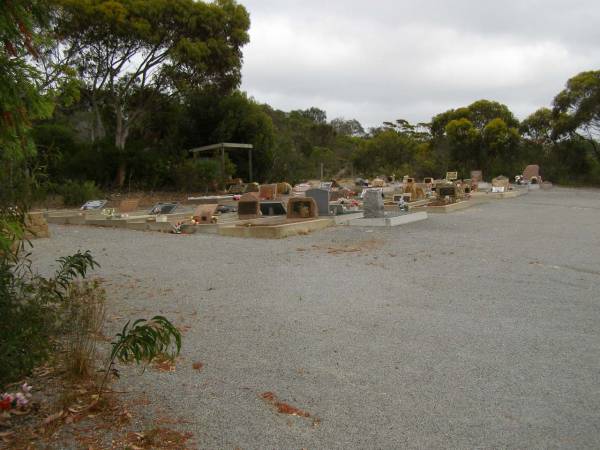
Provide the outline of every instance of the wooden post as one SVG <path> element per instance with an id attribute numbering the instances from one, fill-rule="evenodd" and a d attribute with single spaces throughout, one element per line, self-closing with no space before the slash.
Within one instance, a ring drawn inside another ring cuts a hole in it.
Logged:
<path id="1" fill-rule="evenodd" d="M 249 148 L 249 182 L 253 182 L 253 175 L 252 158 L 252 148 Z"/>
<path id="2" fill-rule="evenodd" d="M 225 147 L 222 143 L 221 148 L 221 168 L 222 182 L 224 188 L 225 186 Z"/>

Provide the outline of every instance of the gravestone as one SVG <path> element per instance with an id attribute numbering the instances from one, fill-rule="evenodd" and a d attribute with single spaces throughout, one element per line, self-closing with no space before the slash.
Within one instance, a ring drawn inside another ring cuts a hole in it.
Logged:
<path id="1" fill-rule="evenodd" d="M 318 211 L 316 203 L 314 199 L 309 197 L 293 197 L 288 200 L 287 215 L 287 219 L 309 218 L 313 218 L 318 217 Z"/>
<path id="2" fill-rule="evenodd" d="M 284 203 L 280 201 L 260 201 L 260 211 L 263 216 L 276 216 L 287 215 L 287 212 Z"/>
<path id="3" fill-rule="evenodd" d="M 254 219 L 260 216 L 260 208 L 258 195 L 255 193 L 247 193 L 242 195 L 238 203 L 238 217 L 243 220 L 250 219 Z"/>
<path id="4" fill-rule="evenodd" d="M 279 182 L 281 183 L 277 183 L 277 193 L 283 195 L 290 195 L 292 192 L 292 187 L 289 183 L 285 182 Z"/>
<path id="5" fill-rule="evenodd" d="M 507 177 L 500 175 L 492 180 L 492 192 L 507 192 L 509 191 L 510 183 L 509 179 Z"/>
<path id="6" fill-rule="evenodd" d="M 207 224 L 213 223 L 213 217 L 217 209 L 217 205 L 213 204 L 209 205 L 202 205 L 198 206 L 194 212 L 193 216 L 193 220 L 198 223 Z"/>
<path id="7" fill-rule="evenodd" d="M 250 183 L 247 183 L 245 186 L 245 190 L 244 192 L 248 193 L 252 193 L 254 192 L 258 193 L 259 191 L 259 187 L 258 183 L 254 182 Z"/>
<path id="8" fill-rule="evenodd" d="M 474 170 L 470 172 L 470 176 L 473 183 L 478 183 L 482 181 L 483 181 L 483 174 L 481 170 Z"/>
<path id="9" fill-rule="evenodd" d="M 150 215 L 162 215 L 169 214 L 173 213 L 176 208 L 177 208 L 177 204 L 175 203 L 158 203 L 153 206 L 149 212 Z"/>
<path id="10" fill-rule="evenodd" d="M 438 198 L 443 200 L 447 197 L 450 197 L 452 199 L 456 199 L 458 192 L 457 194 L 457 189 L 456 185 L 452 184 L 438 184 L 436 187 L 436 191 Z"/>
<path id="11" fill-rule="evenodd" d="M 264 184 L 259 187 L 259 196 L 261 200 L 273 200 L 276 198 L 277 194 L 277 184 Z"/>
<path id="12" fill-rule="evenodd" d="M 326 216 L 330 214 L 329 206 L 330 198 L 330 192 L 328 189 L 314 188 L 306 191 L 304 196 L 309 197 L 314 199 L 317 205 L 319 216 Z"/>
<path id="13" fill-rule="evenodd" d="M 120 204 L 118 209 L 119 213 L 123 214 L 124 213 L 129 213 L 134 211 L 137 210 L 140 200 L 141 199 L 124 199 L 126 200 L 122 200 Z"/>
<path id="14" fill-rule="evenodd" d="M 364 216 L 366 218 L 383 218 L 385 214 L 384 213 L 384 203 L 382 195 L 380 190 L 369 189 L 364 192 L 363 202 Z"/>
<path id="15" fill-rule="evenodd" d="M 536 183 L 540 183 L 541 182 L 539 165 L 529 165 L 524 169 L 523 174 L 523 178 L 524 178 L 526 182 Z"/>
<path id="16" fill-rule="evenodd" d="M 229 186 L 227 193 L 235 195 L 238 194 L 243 194 L 246 188 L 244 184 L 236 184 Z"/>
<path id="17" fill-rule="evenodd" d="M 96 210 L 101 209 L 106 205 L 107 201 L 108 200 L 90 200 L 85 203 L 80 209 L 83 210 Z"/>
<path id="18" fill-rule="evenodd" d="M 216 209 L 217 212 L 222 214 L 229 213 L 237 212 L 237 207 L 230 205 L 218 205 Z"/>
<path id="19" fill-rule="evenodd" d="M 446 174 L 446 178 L 444 178 L 448 181 L 453 181 L 458 179 L 458 172 L 447 172 Z"/>
<path id="20" fill-rule="evenodd" d="M 333 182 L 331 181 L 327 182 L 322 182 L 320 183 L 320 187 L 321 189 L 325 189 L 329 191 L 331 190 L 333 186 Z"/>

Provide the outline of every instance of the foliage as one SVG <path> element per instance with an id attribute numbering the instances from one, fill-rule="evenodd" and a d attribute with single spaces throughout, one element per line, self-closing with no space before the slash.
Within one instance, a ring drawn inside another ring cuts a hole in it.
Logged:
<path id="1" fill-rule="evenodd" d="M 27 254 L 23 255 L 12 245 L 12 251 L 0 253 L 0 330 L 0 384 L 13 380 L 29 372 L 47 357 L 55 342 L 56 337 L 64 324 L 61 312 L 69 293 L 70 287 L 74 281 L 84 278 L 89 270 L 99 266 L 89 252 L 79 252 L 72 256 L 59 258 L 59 266 L 53 277 L 45 278 L 32 272 L 31 263 Z M 17 219 L 4 219 L 3 224 L 13 220 L 13 230 L 2 229 L 2 246 L 6 247 L 11 234 L 18 236 L 23 234 L 23 222 Z"/>
<path id="2" fill-rule="evenodd" d="M 58 193 L 63 197 L 63 201 L 66 206 L 80 206 L 87 201 L 91 199 L 99 199 L 103 194 L 93 181 L 86 181 L 82 182 L 69 180 L 58 188 Z"/>
<path id="3" fill-rule="evenodd" d="M 162 316 L 155 316 L 150 320 L 138 319 L 132 323 L 128 320 L 121 332 L 116 335 L 116 340 L 112 344 L 112 349 L 107 366 L 104 379 L 100 388 L 100 393 L 110 373 L 115 373 L 114 365 L 116 361 L 123 363 L 135 362 L 137 364 L 143 363 L 148 364 L 160 356 L 165 356 L 172 360 L 178 355 L 181 349 L 181 333 L 169 320 Z"/>
<path id="4" fill-rule="evenodd" d="M 32 154 L 33 147 L 28 135 L 32 120 L 49 116 L 52 109 L 52 102 L 42 94 L 39 88 L 40 75 L 37 69 L 27 61 L 27 55 L 37 56 L 36 45 L 38 38 L 35 29 L 43 24 L 46 19 L 45 3 L 37 0 L 26 0 L 18 2 L 6 2 L 0 9 L 0 45 L 0 138 L 1 160 L 17 161 Z"/>
<path id="5" fill-rule="evenodd" d="M 588 140 L 599 160 L 600 158 L 600 147 L 597 140 L 600 136 L 600 71 L 583 72 L 568 80 L 566 88 L 554 98 L 554 118 L 556 122 L 553 133 L 553 137 L 558 137 L 575 134 Z"/>
<path id="6" fill-rule="evenodd" d="M 64 357 L 68 374 L 76 378 L 84 378 L 92 375 L 96 358 L 96 345 L 98 338 L 101 334 L 105 316 L 105 293 L 97 281 L 89 282 L 85 281 L 77 283 L 71 283 L 68 290 L 68 294 L 64 300 L 63 310 L 63 317 Z"/>
<path id="7" fill-rule="evenodd" d="M 219 162 L 214 159 L 189 159 L 181 162 L 175 169 L 175 178 L 176 186 L 183 191 L 193 192 L 196 191 L 207 190 L 211 187 L 216 186 L 221 177 L 221 167 Z M 231 165 L 226 164 L 226 176 L 232 172 Z"/>
<path id="8" fill-rule="evenodd" d="M 63 37 L 63 59 L 70 65 L 76 67 L 85 86 L 87 101 L 93 111 L 90 124 L 101 134 L 112 131 L 116 148 L 124 152 L 129 134 L 140 125 L 143 116 L 147 114 L 153 95 L 167 92 L 174 95 L 194 87 L 215 86 L 226 92 L 236 87 L 240 81 L 241 59 L 241 47 L 248 42 L 249 16 L 245 9 L 231 0 L 222 0 L 212 3 L 196 2 L 192 0 L 150 0 L 142 2 L 134 0 L 56 0 L 60 6 L 57 23 L 57 34 Z M 126 174 L 126 158 L 120 158 L 116 182 L 122 187 Z M 108 109 L 109 123 L 103 123 L 102 109 Z"/>

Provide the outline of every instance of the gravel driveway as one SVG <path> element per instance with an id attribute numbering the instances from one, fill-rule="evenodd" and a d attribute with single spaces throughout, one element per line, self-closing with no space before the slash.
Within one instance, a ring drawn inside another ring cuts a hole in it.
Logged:
<path id="1" fill-rule="evenodd" d="M 185 419 L 178 427 L 193 433 L 200 449 L 466 448 L 600 448 L 600 190 L 554 189 L 511 199 L 487 202 L 450 215 L 430 215 L 429 220 L 391 229 L 337 227 L 310 235 L 277 241 L 227 238 L 211 235 L 169 235 L 102 228 L 51 226 L 52 239 L 35 241 L 34 258 L 37 268 L 47 272 L 58 256 L 90 248 L 102 266 L 96 273 L 105 279 L 109 297 L 108 331 L 117 331 L 127 319 L 163 313 L 184 329 L 184 347 L 175 372 L 125 370 L 116 388 L 146 395 L 151 403 L 146 412 L 149 421 L 158 413 Z M 273 392 L 280 400 L 311 414 L 309 418 L 279 414 L 275 406 L 261 397 L 264 392 Z M 196 361 L 204 363 L 202 372 L 191 368 Z"/>

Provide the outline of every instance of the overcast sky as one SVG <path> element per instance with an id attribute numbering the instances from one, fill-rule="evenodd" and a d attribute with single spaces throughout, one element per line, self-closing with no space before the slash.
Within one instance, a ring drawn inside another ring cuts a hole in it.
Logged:
<path id="1" fill-rule="evenodd" d="M 403 118 L 416 122 L 429 120 L 434 114 L 484 98 L 505 102 L 521 119 L 542 106 L 548 106 L 570 77 L 582 71 L 600 69 L 600 0 L 506 0 L 501 2 L 485 0 L 422 0 L 418 1 L 390 0 L 369 1 L 345 0 L 239 0 L 251 14 L 250 44 L 245 47 L 242 88 L 259 101 L 287 111 L 315 106 L 325 109 L 330 120 L 336 117 L 357 118 L 364 126 L 375 126 L 386 120 Z"/>

